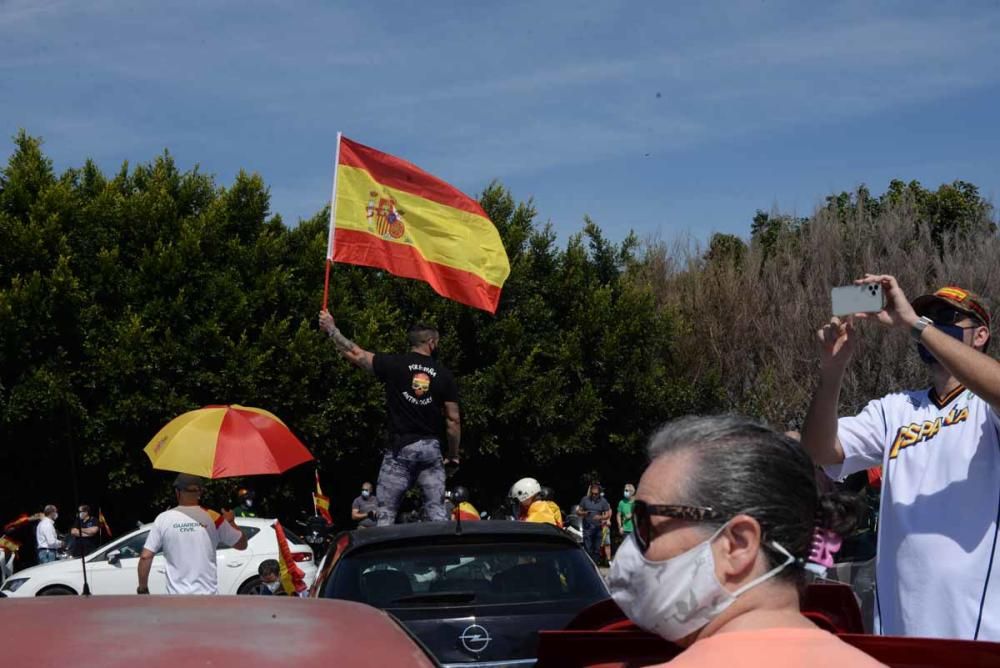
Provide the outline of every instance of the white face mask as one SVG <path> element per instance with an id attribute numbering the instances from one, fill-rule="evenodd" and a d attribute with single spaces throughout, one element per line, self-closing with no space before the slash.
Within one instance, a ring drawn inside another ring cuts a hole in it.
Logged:
<path id="1" fill-rule="evenodd" d="M 640 627 L 671 641 L 677 641 L 702 628 L 729 607 L 740 594 L 773 577 L 795 560 L 783 547 L 772 541 L 771 546 L 788 557 L 784 563 L 732 592 L 727 591 L 717 580 L 711 544 L 726 526 L 724 525 L 707 540 L 679 555 L 663 561 L 650 561 L 642 555 L 632 535 L 621 546 L 613 561 L 608 583 L 613 598 L 627 616 Z"/>
<path id="2" fill-rule="evenodd" d="M 247 497 L 244 501 L 245 506 L 248 508 L 252 507 L 253 504 L 253 500 Z"/>
<path id="3" fill-rule="evenodd" d="M 270 583 L 266 583 L 266 586 L 270 592 L 275 593 L 281 587 L 281 583 L 279 579 L 279 581 L 272 582 Z"/>
<path id="4" fill-rule="evenodd" d="M 625 490 L 623 494 L 625 499 L 630 498 L 631 494 L 631 493 L 629 490 Z"/>
<path id="5" fill-rule="evenodd" d="M 362 497 L 367 499 L 370 495 L 370 491 L 366 489 L 363 489 L 361 493 Z"/>
<path id="6" fill-rule="evenodd" d="M 51 518 L 53 521 L 57 520 L 59 516 L 58 513 L 53 513 Z"/>

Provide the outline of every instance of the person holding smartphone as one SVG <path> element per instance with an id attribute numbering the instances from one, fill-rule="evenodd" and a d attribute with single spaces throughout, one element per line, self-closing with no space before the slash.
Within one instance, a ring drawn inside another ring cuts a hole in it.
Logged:
<path id="1" fill-rule="evenodd" d="M 881 285 L 885 300 L 882 311 L 857 314 L 845 321 L 835 318 L 817 331 L 820 362 L 820 379 L 802 429 L 801 446 L 836 480 L 881 464 L 883 473 L 876 571 L 875 633 L 890 635 L 1000 640 L 1000 559 L 998 553 L 998 523 L 1000 512 L 1000 363 L 985 353 L 990 341 L 991 316 L 984 300 L 965 288 L 947 287 L 909 302 L 893 275 L 867 275 L 856 283 Z M 856 320 L 869 321 L 878 326 L 910 334 L 918 353 L 927 366 L 931 387 L 914 390 L 901 390 L 870 402 L 858 415 L 838 418 L 838 403 L 843 379 L 858 342 Z"/>

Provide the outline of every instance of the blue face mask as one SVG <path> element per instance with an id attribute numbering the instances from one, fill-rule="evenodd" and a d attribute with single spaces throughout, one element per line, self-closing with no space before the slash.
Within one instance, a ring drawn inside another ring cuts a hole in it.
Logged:
<path id="1" fill-rule="evenodd" d="M 961 326 L 953 325 L 935 324 L 934 327 L 939 330 L 957 340 L 964 343 L 964 330 Z M 917 343 L 917 350 L 922 361 L 926 364 L 931 364 L 937 360 L 926 348 L 922 343 Z"/>

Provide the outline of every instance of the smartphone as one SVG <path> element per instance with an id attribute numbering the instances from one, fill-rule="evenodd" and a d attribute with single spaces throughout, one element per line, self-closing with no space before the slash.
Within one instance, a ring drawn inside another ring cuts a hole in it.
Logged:
<path id="1" fill-rule="evenodd" d="M 842 316 L 857 313 L 876 313 L 884 309 L 884 296 L 881 284 L 863 284 L 842 286 L 833 288 L 831 292 L 832 312 L 834 316 Z"/>

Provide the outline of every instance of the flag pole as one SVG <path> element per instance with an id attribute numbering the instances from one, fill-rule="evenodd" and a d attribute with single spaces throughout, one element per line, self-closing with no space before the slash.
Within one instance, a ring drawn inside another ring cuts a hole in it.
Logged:
<path id="1" fill-rule="evenodd" d="M 328 240 L 323 299 L 323 310 L 328 310 L 329 290 L 329 286 L 331 267 L 333 261 L 336 212 L 336 200 L 337 180 L 342 133 L 338 131 L 336 142 L 334 172 L 332 186 Z"/>

